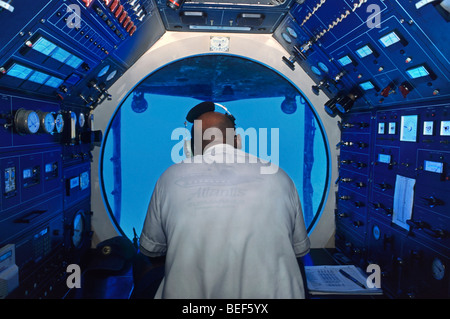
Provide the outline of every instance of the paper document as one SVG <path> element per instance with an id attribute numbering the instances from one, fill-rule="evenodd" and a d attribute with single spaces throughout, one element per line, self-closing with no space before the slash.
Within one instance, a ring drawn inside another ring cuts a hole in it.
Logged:
<path id="1" fill-rule="evenodd" d="M 353 265 L 326 265 L 324 266 L 305 266 L 305 270 L 307 281 L 307 286 L 310 294 L 358 294 L 372 294 L 377 295 L 382 294 L 382 290 L 377 288 L 368 288 L 366 281 L 368 277 L 364 275 L 360 269 Z"/>
<path id="2" fill-rule="evenodd" d="M 409 178 L 403 176 L 397 175 L 396 180 L 394 196 L 394 202 L 393 211 L 392 222 L 409 231 L 410 226 L 405 222 L 411 218 L 412 214 L 414 193 L 415 179 Z"/>

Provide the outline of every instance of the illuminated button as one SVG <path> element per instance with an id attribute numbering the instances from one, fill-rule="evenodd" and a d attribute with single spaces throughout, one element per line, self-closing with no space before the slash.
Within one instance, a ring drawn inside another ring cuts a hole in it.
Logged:
<path id="1" fill-rule="evenodd" d="M 409 63 L 413 60 L 412 59 L 411 57 L 407 57 L 405 61 L 405 63 Z"/>
<path id="2" fill-rule="evenodd" d="M 364 75 L 360 74 L 358 75 L 358 79 L 362 78 L 362 76 Z"/>
<path id="3" fill-rule="evenodd" d="M 123 22 L 125 19 L 126 17 L 127 19 L 128 13 L 125 11 L 124 10 L 120 17 L 118 21 L 120 22 L 118 23 L 123 23 Z"/>
<path id="4" fill-rule="evenodd" d="M 117 9 L 115 13 L 114 14 L 114 15 L 117 19 L 123 11 L 123 7 L 121 4 Z"/>
<path id="5" fill-rule="evenodd" d="M 433 91 L 433 95 L 437 95 L 441 92 L 437 89 Z"/>
<path id="6" fill-rule="evenodd" d="M 129 34 L 131 37 L 135 32 L 137 28 L 135 27 L 137 26 L 133 26 L 130 31 Z"/>
<path id="7" fill-rule="evenodd" d="M 379 67 L 378 71 L 381 72 L 385 69 L 384 68 L 382 65 L 381 67 Z"/>

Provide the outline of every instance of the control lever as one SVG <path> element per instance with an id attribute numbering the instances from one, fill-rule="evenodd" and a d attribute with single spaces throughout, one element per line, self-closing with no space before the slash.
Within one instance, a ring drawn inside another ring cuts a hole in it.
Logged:
<path id="1" fill-rule="evenodd" d="M 434 238 L 440 238 L 438 239 L 447 238 L 449 234 L 446 230 L 438 229 L 424 228 L 423 231 L 428 235 Z"/>
<path id="2" fill-rule="evenodd" d="M 433 195 L 429 197 L 422 197 L 430 208 L 432 208 L 436 206 L 440 206 L 444 205 L 444 202 L 442 200 L 438 199 Z"/>

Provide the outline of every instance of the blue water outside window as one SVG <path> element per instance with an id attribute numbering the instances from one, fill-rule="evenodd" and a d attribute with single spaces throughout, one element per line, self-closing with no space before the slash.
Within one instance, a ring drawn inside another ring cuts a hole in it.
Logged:
<path id="1" fill-rule="evenodd" d="M 183 130 L 186 115 L 191 108 L 202 101 L 213 101 L 224 105 L 235 116 L 237 129 L 243 138 L 243 150 L 264 159 L 273 160 L 273 150 L 277 150 L 279 156 L 278 165 L 290 175 L 296 186 L 300 197 L 307 230 L 311 231 L 322 211 L 329 185 L 329 163 L 328 147 L 322 126 L 314 110 L 298 89 L 292 83 L 275 71 L 254 61 L 235 56 L 214 54 L 190 57 L 169 64 L 151 74 L 137 85 L 118 107 L 105 133 L 101 154 L 100 174 L 104 200 L 114 223 L 129 238 L 140 235 L 149 202 L 157 179 L 169 166 L 174 164 L 174 157 L 179 161 L 185 158 L 182 149 L 175 144 L 182 145 L 182 136 L 173 136 L 174 129 Z M 252 146 L 251 136 L 255 132 L 259 138 L 267 138 L 267 150 Z M 272 139 L 278 134 L 279 140 L 273 139 L 276 146 L 272 145 Z M 186 135 L 190 137 L 189 126 Z"/>

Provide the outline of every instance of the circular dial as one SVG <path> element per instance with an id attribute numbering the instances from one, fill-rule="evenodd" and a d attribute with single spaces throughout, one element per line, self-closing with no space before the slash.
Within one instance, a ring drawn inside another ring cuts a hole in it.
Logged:
<path id="1" fill-rule="evenodd" d="M 40 123 L 39 117 L 38 115 L 35 111 L 31 110 L 26 110 L 22 108 L 16 112 L 14 119 L 15 127 L 18 132 L 18 133 L 25 134 L 34 134 L 39 131 Z"/>
<path id="2" fill-rule="evenodd" d="M 84 220 L 83 213 L 82 211 L 78 211 L 75 215 L 73 220 L 72 229 L 72 235 L 71 239 L 73 246 L 77 248 L 81 246 L 83 238 L 83 234 L 85 230 L 85 224 Z"/>
<path id="3" fill-rule="evenodd" d="M 64 125 L 64 121 L 63 117 L 61 113 L 58 113 L 56 117 L 55 122 L 56 131 L 59 133 L 61 133 L 63 130 Z"/>
<path id="4" fill-rule="evenodd" d="M 435 258 L 432 263 L 432 274 L 433 278 L 437 280 L 441 280 L 444 278 L 445 274 L 445 266 L 442 261 L 438 258 Z"/>
<path id="5" fill-rule="evenodd" d="M 84 113 L 80 113 L 79 116 L 79 125 L 81 128 L 84 127 L 85 123 L 85 117 Z"/>
<path id="6" fill-rule="evenodd" d="M 55 119 L 52 113 L 48 112 L 38 112 L 40 120 L 40 129 L 42 132 L 49 133 L 51 134 L 54 130 L 55 126 Z"/>

